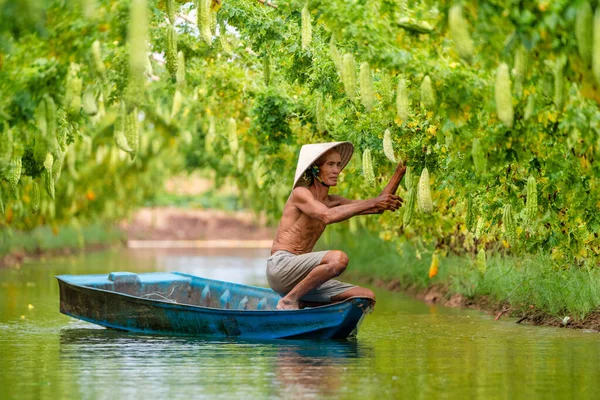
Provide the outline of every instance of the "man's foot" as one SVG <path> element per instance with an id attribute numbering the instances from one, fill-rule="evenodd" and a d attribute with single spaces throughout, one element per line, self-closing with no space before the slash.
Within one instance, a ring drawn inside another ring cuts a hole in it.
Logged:
<path id="1" fill-rule="evenodd" d="M 297 301 L 293 301 L 288 299 L 284 297 L 284 298 L 280 299 L 276 307 L 276 309 L 281 310 L 295 310 L 299 309 L 299 304 Z"/>

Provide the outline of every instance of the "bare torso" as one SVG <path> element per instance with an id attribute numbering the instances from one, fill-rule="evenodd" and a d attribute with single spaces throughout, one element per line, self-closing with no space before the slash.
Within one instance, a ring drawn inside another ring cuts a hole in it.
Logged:
<path id="1" fill-rule="evenodd" d="M 311 252 L 326 227 L 325 223 L 302 212 L 295 204 L 294 194 L 292 193 L 286 202 L 280 223 L 278 228 L 276 234 L 271 251 L 272 254 L 279 250 L 284 250 L 296 254 L 303 254 Z M 329 208 L 335 207 L 339 205 L 339 201 L 333 200 L 331 196 L 327 196 L 322 200 L 316 199 Z"/>

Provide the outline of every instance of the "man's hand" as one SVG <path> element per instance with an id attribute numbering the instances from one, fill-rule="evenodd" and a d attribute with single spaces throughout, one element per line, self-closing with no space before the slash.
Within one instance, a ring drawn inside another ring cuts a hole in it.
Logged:
<path id="1" fill-rule="evenodd" d="M 394 194 L 388 193 L 383 193 L 374 200 L 376 200 L 376 204 L 375 208 L 380 212 L 387 211 L 394 211 L 398 210 L 401 206 L 403 201 L 402 198 Z"/>

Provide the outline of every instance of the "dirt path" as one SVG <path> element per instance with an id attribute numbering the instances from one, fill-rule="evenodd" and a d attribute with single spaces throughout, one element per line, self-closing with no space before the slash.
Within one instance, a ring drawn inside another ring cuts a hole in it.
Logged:
<path id="1" fill-rule="evenodd" d="M 249 212 L 228 212 L 217 210 L 206 210 L 184 209 L 173 207 L 141 208 L 131 220 L 122 222 L 120 226 L 129 240 L 272 240 L 275 233 L 275 228 L 266 226 L 264 221 L 258 220 Z"/>

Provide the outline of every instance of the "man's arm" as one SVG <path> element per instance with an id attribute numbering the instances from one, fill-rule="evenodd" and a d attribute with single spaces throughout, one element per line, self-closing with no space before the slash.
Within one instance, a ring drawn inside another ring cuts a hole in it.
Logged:
<path id="1" fill-rule="evenodd" d="M 344 205 L 352 204 L 356 204 L 360 202 L 367 201 L 365 200 L 353 200 L 345 198 L 341 196 L 335 195 L 330 195 L 331 207 L 338 207 Z M 355 215 L 382 214 L 385 210 L 378 207 L 373 207 L 360 213 Z"/>
<path id="2" fill-rule="evenodd" d="M 381 194 L 390 194 L 395 195 L 395 194 L 406 171 L 406 167 L 405 163 L 401 161 L 398 165 L 392 177 L 384 189 Z M 336 207 L 342 205 L 354 204 L 365 200 L 353 200 L 347 199 L 341 196 L 331 195 L 330 198 L 332 201 L 332 207 Z M 356 215 L 379 214 L 382 214 L 385 210 L 377 207 L 373 207 Z"/>
<path id="3" fill-rule="evenodd" d="M 371 209 L 378 208 L 384 210 L 397 210 L 401 204 L 397 197 L 392 195 L 382 195 L 373 199 L 354 201 L 352 203 L 329 208 L 322 203 L 316 200 L 310 191 L 302 186 L 292 191 L 293 203 L 298 209 L 311 217 L 319 220 L 326 224 L 330 224 L 343 221 Z"/>

